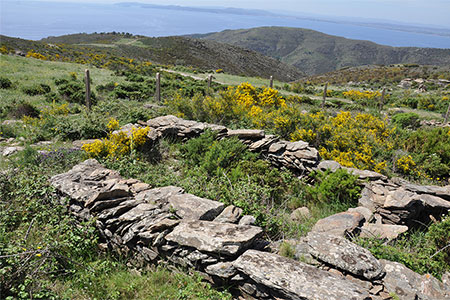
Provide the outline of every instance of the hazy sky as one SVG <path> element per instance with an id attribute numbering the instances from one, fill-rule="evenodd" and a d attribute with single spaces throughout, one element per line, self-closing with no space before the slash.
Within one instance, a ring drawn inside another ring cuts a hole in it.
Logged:
<path id="1" fill-rule="evenodd" d="M 185 1 L 177 0 L 114 0 L 110 1 L 106 0 L 49 0 L 56 2 L 87 2 L 96 3 L 139 2 L 158 4 L 170 4 L 186 6 L 221 6 L 245 8 L 252 8 L 292 12 L 294 11 L 315 14 L 319 14 L 331 16 L 346 16 L 390 20 L 418 24 L 427 24 L 450 28 L 450 0 L 345 0 L 285 0 L 267 1 L 245 0 L 212 0 L 208 1 L 204 0 L 189 0 Z M 40 1 L 49 1 L 47 0 L 37 0 Z"/>

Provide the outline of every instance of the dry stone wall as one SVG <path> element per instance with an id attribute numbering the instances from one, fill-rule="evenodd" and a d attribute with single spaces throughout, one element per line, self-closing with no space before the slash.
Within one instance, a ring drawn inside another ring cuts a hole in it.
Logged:
<path id="1" fill-rule="evenodd" d="M 299 175 L 306 175 L 315 170 L 326 170 L 335 171 L 339 169 L 345 169 L 350 173 L 357 176 L 364 187 L 357 210 L 349 211 L 322 222 L 324 226 L 317 226 L 322 233 L 328 229 L 341 235 L 352 234 L 362 234 L 368 236 L 374 236 L 394 238 L 399 234 L 414 226 L 434 219 L 438 219 L 450 210 L 450 186 L 443 187 L 433 186 L 419 186 L 400 179 L 389 179 L 385 176 L 376 172 L 343 167 L 338 162 L 326 160 L 321 161 L 318 151 L 306 142 L 302 141 L 293 142 L 281 140 L 277 136 L 267 135 L 261 130 L 230 130 L 223 126 L 186 120 L 170 115 L 147 120 L 149 121 L 134 125 L 130 124 L 121 129 L 128 133 L 133 126 L 150 126 L 149 139 L 155 143 L 162 137 L 175 137 L 185 140 L 199 136 L 208 129 L 217 132 L 218 138 L 237 137 L 248 146 L 249 150 L 258 153 L 277 167 L 284 167 Z"/>
<path id="2" fill-rule="evenodd" d="M 386 261 L 379 261 L 366 250 L 341 237 L 323 233 L 312 232 L 303 241 L 296 241 L 304 256 L 310 257 L 310 264 L 283 257 L 270 251 L 269 243 L 262 238 L 263 231 L 260 227 L 242 224 L 251 218 L 242 215 L 242 211 L 234 207 L 225 207 L 223 203 L 202 198 L 184 192 L 181 188 L 172 186 L 155 188 L 133 179 L 124 179 L 115 171 L 106 169 L 95 160 L 91 159 L 73 167 L 70 171 L 51 177 L 51 183 L 67 204 L 70 213 L 82 220 L 94 220 L 102 238 L 101 247 L 126 255 L 136 263 L 158 264 L 162 261 L 198 270 L 213 283 L 230 287 L 237 293 L 257 299 L 390 299 L 389 293 L 394 292 L 402 299 L 449 299 L 450 288 L 431 276 L 421 276 L 398 264 Z M 399 271 L 405 278 L 399 277 Z"/>

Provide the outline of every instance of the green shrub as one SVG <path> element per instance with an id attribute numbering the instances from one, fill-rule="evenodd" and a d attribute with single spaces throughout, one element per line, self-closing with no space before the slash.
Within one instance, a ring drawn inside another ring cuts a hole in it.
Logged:
<path id="1" fill-rule="evenodd" d="M 12 81 L 5 77 L 0 77 L 0 89 L 8 89 L 12 87 Z"/>
<path id="2" fill-rule="evenodd" d="M 409 128 L 413 129 L 417 128 L 420 124 L 419 120 L 419 116 L 415 113 L 396 113 L 392 118 L 392 123 L 397 126 L 398 126 L 403 129 L 405 128 Z"/>
<path id="3" fill-rule="evenodd" d="M 295 258 L 295 246 L 287 242 L 283 241 L 280 247 L 279 254 L 282 256 L 287 257 L 293 259 Z"/>
<path id="4" fill-rule="evenodd" d="M 119 84 L 113 89 L 113 94 L 116 98 L 140 101 L 148 100 L 152 98 L 154 94 L 155 90 L 154 84 L 151 85 L 142 83 L 133 82 L 129 84 Z"/>
<path id="5" fill-rule="evenodd" d="M 28 95 L 33 96 L 39 95 L 43 95 L 47 94 L 51 92 L 51 87 L 45 84 L 39 84 L 37 85 L 26 87 L 23 88 L 23 92 Z"/>
<path id="6" fill-rule="evenodd" d="M 181 146 L 180 150 L 191 165 L 198 165 L 210 176 L 221 174 L 226 171 L 227 171 L 238 162 L 252 156 L 251 152 L 245 151 L 247 147 L 236 138 L 224 139 L 217 141 L 216 138 L 217 137 L 216 133 L 208 132 L 199 137 L 199 138 L 188 141 L 185 145 Z"/>
<path id="7" fill-rule="evenodd" d="M 357 204 L 360 194 L 361 188 L 357 183 L 358 177 L 350 174 L 345 169 L 340 169 L 332 173 L 328 171 L 324 172 L 317 172 L 310 175 L 315 181 L 315 185 L 306 188 L 306 197 L 313 201 L 321 203 L 340 203 L 349 205 L 349 206 Z"/>
<path id="8" fill-rule="evenodd" d="M 449 178 L 450 170 L 450 131 L 446 128 L 423 128 L 413 132 L 407 132 L 397 138 L 397 147 L 401 148 L 411 154 L 413 159 L 421 173 L 426 173 L 428 177 L 435 179 L 435 178 L 444 179 Z"/>
<path id="9" fill-rule="evenodd" d="M 31 104 L 29 103 L 20 103 L 13 107 L 9 113 L 13 118 L 19 119 L 25 116 L 35 118 L 39 116 L 39 110 Z"/>
<path id="10" fill-rule="evenodd" d="M 57 86 L 59 94 L 65 101 L 73 103 L 84 104 L 86 95 L 84 82 L 76 80 L 72 78 L 71 80 L 63 79 L 58 79 L 54 81 Z M 96 104 L 97 100 L 96 94 L 93 92 L 91 92 L 91 102 L 94 106 Z"/>

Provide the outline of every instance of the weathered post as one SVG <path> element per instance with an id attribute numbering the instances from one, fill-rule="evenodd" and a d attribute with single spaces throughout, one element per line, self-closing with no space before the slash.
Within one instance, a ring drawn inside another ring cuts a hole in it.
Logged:
<path id="1" fill-rule="evenodd" d="M 379 110 L 381 111 L 383 109 L 385 96 L 386 90 L 387 89 L 383 88 L 382 93 L 380 99 L 380 105 Z"/>
<path id="2" fill-rule="evenodd" d="M 327 92 L 328 82 L 326 82 L 324 87 L 323 96 L 322 105 L 322 109 L 324 109 L 325 105 L 325 101 L 327 96 Z"/>
<path id="3" fill-rule="evenodd" d="M 212 74 L 208 75 L 208 89 L 210 89 L 212 84 L 212 75 L 210 75 Z"/>
<path id="4" fill-rule="evenodd" d="M 273 88 L 273 76 L 270 76 L 270 85 L 269 83 L 270 88 Z"/>
<path id="5" fill-rule="evenodd" d="M 158 73 L 160 72 L 156 73 L 156 81 L 155 96 L 155 100 L 158 104 L 159 103 L 161 102 L 161 98 L 160 83 L 160 73 Z"/>
<path id="6" fill-rule="evenodd" d="M 91 95 L 90 80 L 90 76 L 89 69 L 86 69 L 85 72 L 85 83 L 86 91 L 85 96 L 86 102 L 86 106 L 88 110 L 91 110 Z"/>
<path id="7" fill-rule="evenodd" d="M 447 124 L 449 118 L 450 112 L 450 102 L 448 108 L 448 109 L 445 116 L 444 124 Z"/>

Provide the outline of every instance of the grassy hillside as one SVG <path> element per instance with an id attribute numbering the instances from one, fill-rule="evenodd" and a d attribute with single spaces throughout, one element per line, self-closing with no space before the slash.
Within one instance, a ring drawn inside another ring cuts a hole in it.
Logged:
<path id="1" fill-rule="evenodd" d="M 0 298 L 17 299 L 231 299 L 232 295 L 226 291 L 216 291 L 197 274 L 189 276 L 178 270 L 172 272 L 163 267 L 141 267 L 126 256 L 117 256 L 101 247 L 103 241 L 92 223 L 78 223 L 60 203 L 48 181 L 51 176 L 68 170 L 88 157 L 87 151 L 73 149 L 72 140 L 109 137 L 115 127 L 172 113 L 190 119 L 225 125 L 231 128 L 258 128 L 290 140 L 306 140 L 319 149 L 324 158 L 335 159 L 344 165 L 377 170 L 389 176 L 399 176 L 421 183 L 447 185 L 450 173 L 450 133 L 448 128 L 420 127 L 417 108 L 440 114 L 448 106 L 449 86 L 437 86 L 426 93 L 418 94 L 397 88 L 386 97 L 385 109 L 379 113 L 377 93 L 358 85 L 359 93 L 344 86 L 330 86 L 329 95 L 340 99 L 327 101 L 324 108 L 310 98 L 320 96 L 322 87 L 309 84 L 287 84 L 282 88 L 308 95 L 284 96 L 276 90 L 244 84 L 227 88 L 217 85 L 207 90 L 206 82 L 163 72 L 163 103 L 152 103 L 155 66 L 135 65 L 130 57 L 118 57 L 108 52 L 109 46 L 98 52 L 86 52 L 90 49 L 36 44 L 46 56 L 38 59 L 9 55 L 0 55 L 0 146 L 24 146 L 25 150 L 0 158 Z M 155 149 L 156 155 L 152 157 L 139 149 L 109 156 L 99 153 L 98 161 L 127 178 L 136 178 L 154 187 L 176 185 L 197 196 L 234 204 L 255 217 L 267 236 L 277 241 L 280 237 L 295 238 L 305 235 L 318 220 L 357 205 L 360 189 L 356 184 L 356 178 L 345 172 L 319 173 L 311 177 L 300 179 L 287 170 L 275 168 L 236 140 L 217 140 L 211 133 L 188 142 L 165 140 Z M 377 246 L 378 256 L 407 263 L 409 267 L 422 274 L 427 272 L 437 276 L 449 270 L 449 249 L 441 250 L 424 230 L 408 233 L 398 242 Z M 108 67 L 111 60 L 120 66 L 128 62 L 125 72 L 90 67 L 96 100 L 90 112 L 85 109 L 82 78 L 86 64 L 45 61 L 58 53 L 71 61 L 80 60 Z M 311 217 L 292 222 L 288 217 L 293 210 L 303 206 L 310 208 Z M 389 114 L 389 109 L 398 105 L 413 109 L 414 113 Z M 447 219 L 432 226 L 442 228 L 449 223 Z M 130 43 L 130 39 L 121 38 L 114 43 Z M 443 239 L 447 237 L 445 228 L 437 236 Z M 127 140 L 113 142 L 117 147 Z M 96 60 L 94 55 L 107 55 Z M 430 256 L 440 250 L 440 255 Z M 227 80 L 240 80 L 236 77 Z"/>
<path id="2" fill-rule="evenodd" d="M 58 37 L 50 37 L 41 41 L 45 43 L 80 45 L 91 48 L 97 51 L 110 51 L 118 55 L 138 59 L 144 59 L 161 64 L 190 66 L 203 70 L 213 70 L 222 69 L 227 73 L 248 76 L 257 76 L 265 78 L 272 76 L 282 81 L 291 81 L 302 77 L 302 73 L 294 67 L 284 64 L 273 58 L 264 56 L 257 52 L 242 48 L 213 41 L 201 40 L 184 37 L 167 37 L 153 38 L 138 36 L 133 36 L 129 34 L 77 34 Z"/>
<path id="3" fill-rule="evenodd" d="M 316 31 L 306 29 L 279 27 L 259 27 L 259 28 L 236 30 L 226 30 L 221 32 L 192 36 L 194 37 L 226 43 L 253 50 L 275 58 L 287 64 L 293 65 L 302 71 L 310 75 L 324 73 L 346 67 L 374 64 L 386 64 L 409 63 L 433 65 L 450 65 L 450 49 L 439 49 L 404 47 L 394 47 L 379 45 L 369 41 L 353 40 L 321 33 Z"/>

